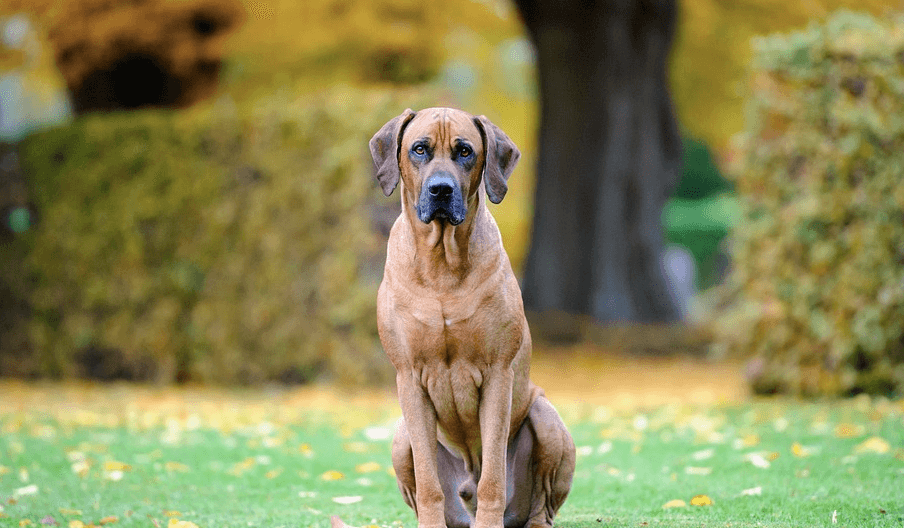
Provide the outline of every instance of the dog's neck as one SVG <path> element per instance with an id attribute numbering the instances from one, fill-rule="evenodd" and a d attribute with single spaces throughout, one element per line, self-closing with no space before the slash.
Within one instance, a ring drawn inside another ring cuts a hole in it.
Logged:
<path id="1" fill-rule="evenodd" d="M 486 197 L 479 191 L 468 198 L 467 205 L 468 212 L 463 222 L 455 227 L 446 220 L 435 219 L 426 225 L 418 219 L 414 205 L 403 196 L 402 208 L 405 220 L 412 232 L 414 244 L 413 265 L 416 276 L 423 282 L 449 281 L 453 283 L 461 283 L 469 274 L 474 267 L 486 264 L 473 261 L 473 255 L 483 254 L 472 250 L 475 246 L 486 242 L 486 237 L 491 235 L 485 228 L 487 221 L 492 222 L 485 204 Z"/>

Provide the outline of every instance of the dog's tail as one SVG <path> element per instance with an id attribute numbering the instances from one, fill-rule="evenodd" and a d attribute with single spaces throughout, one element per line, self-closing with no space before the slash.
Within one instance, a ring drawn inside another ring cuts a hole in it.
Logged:
<path id="1" fill-rule="evenodd" d="M 331 528 L 355 528 L 346 524 L 341 520 L 339 516 L 333 515 L 330 519 L 331 524 Z"/>

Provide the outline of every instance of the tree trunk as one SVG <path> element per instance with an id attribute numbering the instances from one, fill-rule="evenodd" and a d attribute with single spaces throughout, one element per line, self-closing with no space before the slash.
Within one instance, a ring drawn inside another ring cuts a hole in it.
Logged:
<path id="1" fill-rule="evenodd" d="M 667 64 L 676 18 L 675 0 L 516 0 L 538 53 L 541 116 L 534 224 L 523 284 L 525 307 L 536 312 L 554 311 L 589 315 L 603 322 L 664 322 L 676 320 L 679 313 L 669 293 L 660 258 L 664 246 L 660 212 L 675 182 L 680 168 L 681 144 L 667 84 Z"/>

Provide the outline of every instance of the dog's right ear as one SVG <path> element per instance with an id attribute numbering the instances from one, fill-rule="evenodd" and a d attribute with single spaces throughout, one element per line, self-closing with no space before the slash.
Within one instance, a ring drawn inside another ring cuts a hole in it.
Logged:
<path id="1" fill-rule="evenodd" d="M 376 169 L 376 177 L 385 195 L 389 196 L 397 186 L 400 178 L 399 157 L 402 135 L 406 126 L 416 114 L 410 109 L 406 109 L 402 114 L 390 120 L 373 136 L 369 143 L 371 153 Z"/>

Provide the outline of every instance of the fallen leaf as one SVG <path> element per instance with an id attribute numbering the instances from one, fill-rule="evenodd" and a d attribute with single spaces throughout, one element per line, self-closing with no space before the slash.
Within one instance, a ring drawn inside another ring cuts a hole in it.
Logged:
<path id="1" fill-rule="evenodd" d="M 770 462 L 766 458 L 761 455 L 757 453 L 752 453 L 745 455 L 744 459 L 749 462 L 756 467 L 760 468 L 765 469 L 770 467 Z"/>
<path id="2" fill-rule="evenodd" d="M 364 433 L 365 437 L 373 441 L 381 441 L 390 439 L 393 435 L 393 429 L 389 427 L 375 426 L 365 428 Z"/>
<path id="3" fill-rule="evenodd" d="M 164 516 L 171 517 L 179 517 L 182 515 L 179 511 L 169 510 L 165 510 L 163 513 Z"/>
<path id="4" fill-rule="evenodd" d="M 277 477 L 283 472 L 283 468 L 277 468 L 267 472 L 264 477 L 268 479 L 273 479 Z"/>
<path id="5" fill-rule="evenodd" d="M 187 465 L 179 462 L 170 461 L 165 463 L 164 466 L 165 470 L 169 472 L 187 472 L 191 469 Z"/>
<path id="6" fill-rule="evenodd" d="M 355 441 L 353 442 L 346 442 L 343 446 L 343 450 L 354 453 L 364 453 L 368 451 L 370 447 L 367 443 Z"/>
<path id="7" fill-rule="evenodd" d="M 36 495 L 39 491 L 38 485 L 33 484 L 16 489 L 13 493 L 13 497 L 18 498 L 24 496 Z"/>
<path id="8" fill-rule="evenodd" d="M 90 463 L 86 460 L 82 460 L 72 464 L 71 468 L 74 473 L 81 477 L 85 477 L 88 473 L 90 469 Z"/>
<path id="9" fill-rule="evenodd" d="M 80 520 L 73 520 L 69 521 L 68 526 L 70 528 L 84 528 L 85 524 Z"/>
<path id="10" fill-rule="evenodd" d="M 690 456 L 696 461 L 701 461 L 709 459 L 713 457 L 715 453 L 715 450 L 711 448 L 695 452 Z"/>
<path id="11" fill-rule="evenodd" d="M 184 521 L 173 518 L 171 518 L 168 524 L 168 528 L 199 528 L 195 523 L 188 521 Z"/>
<path id="12" fill-rule="evenodd" d="M 30 526 L 34 523 L 29 519 L 23 519 L 19 521 L 19 526 L 21 527 Z"/>
<path id="13" fill-rule="evenodd" d="M 320 476 L 321 479 L 327 481 L 333 481 L 340 480 L 344 478 L 344 474 L 338 471 L 334 470 L 329 470 Z"/>
<path id="14" fill-rule="evenodd" d="M 680 499 L 674 499 L 665 503 L 662 507 L 663 509 L 667 509 L 683 507 L 687 506 L 686 502 Z"/>
<path id="15" fill-rule="evenodd" d="M 100 525 L 113 524 L 118 522 L 119 518 L 116 516 L 106 516 L 98 521 L 97 524 Z"/>
<path id="16" fill-rule="evenodd" d="M 842 423 L 836 426 L 834 432 L 835 436 L 839 438 L 851 438 L 863 435 L 865 430 L 864 426 L 858 424 Z"/>
<path id="17" fill-rule="evenodd" d="M 797 442 L 793 442 L 791 449 L 792 453 L 795 457 L 802 458 L 807 457 L 811 455 L 810 449 L 803 446 Z"/>
<path id="18" fill-rule="evenodd" d="M 854 453 L 859 454 L 869 453 L 878 454 L 886 454 L 890 452 L 891 448 L 890 444 L 887 441 L 880 437 L 875 436 L 866 440 L 854 448 Z"/>
<path id="19" fill-rule="evenodd" d="M 83 511 L 76 509 L 60 508 L 59 510 L 60 514 L 64 515 L 65 516 L 71 516 L 82 515 Z"/>
<path id="20" fill-rule="evenodd" d="M 336 503 L 346 505 L 355 503 L 359 502 L 363 500 L 363 496 L 340 496 L 338 497 L 333 497 L 332 501 Z"/>
<path id="21" fill-rule="evenodd" d="M 360 473 L 366 473 L 370 472 L 379 471 L 382 467 L 377 463 L 372 461 L 360 464 L 355 467 L 355 470 Z"/>
<path id="22" fill-rule="evenodd" d="M 118 471 L 129 471 L 132 469 L 131 466 L 122 462 L 113 460 L 104 462 L 104 470 L 109 472 Z"/>
<path id="23" fill-rule="evenodd" d="M 706 495 L 695 495 L 691 500 L 689 504 L 696 506 L 706 506 L 713 505 L 712 499 Z"/>

